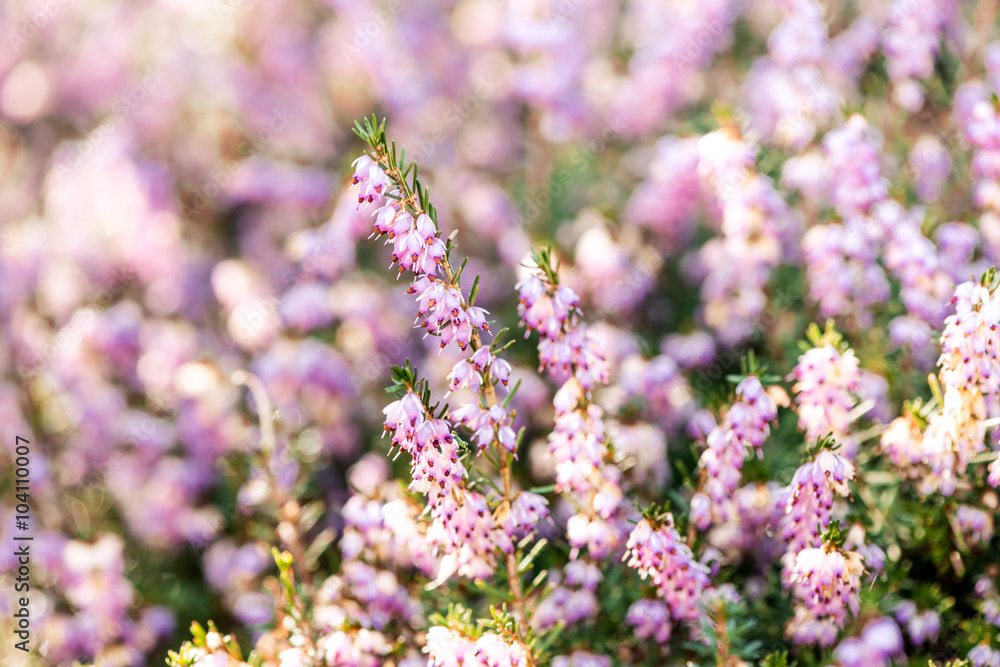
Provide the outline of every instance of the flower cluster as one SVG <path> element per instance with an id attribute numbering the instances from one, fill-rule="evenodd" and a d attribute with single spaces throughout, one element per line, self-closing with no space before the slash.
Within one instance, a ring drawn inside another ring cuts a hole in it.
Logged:
<path id="1" fill-rule="evenodd" d="M 843 445 L 845 456 L 854 458 L 858 444 L 849 434 L 854 417 L 852 413 L 857 403 L 856 396 L 859 389 L 859 361 L 851 349 L 842 350 L 833 342 L 817 341 L 818 345 L 810 349 L 800 356 L 797 364 L 788 379 L 796 381 L 791 390 L 795 393 L 800 430 L 804 431 L 807 441 L 815 442 L 829 435 Z"/>
<path id="2" fill-rule="evenodd" d="M 785 513 L 781 520 L 782 538 L 788 542 L 783 559 L 783 583 L 792 590 L 796 602 L 795 615 L 788 628 L 788 634 L 798 643 L 817 643 L 826 647 L 835 641 L 838 631 L 846 622 L 848 613 L 858 613 L 858 584 L 864 560 L 859 552 L 843 550 L 829 533 L 835 498 L 849 495 L 848 483 L 854 479 L 854 465 L 848 460 L 824 447 L 815 458 L 798 469 L 788 490 Z"/>
<path id="3" fill-rule="evenodd" d="M 868 623 L 859 636 L 845 639 L 838 644 L 834 653 L 841 667 L 864 667 L 873 666 L 888 667 L 903 651 L 903 637 L 897 624 L 891 618 L 883 617 Z"/>
<path id="4" fill-rule="evenodd" d="M 798 468 L 788 489 L 786 505 L 781 528 L 782 537 L 788 544 L 785 558 L 786 570 L 798 553 L 807 548 L 819 548 L 822 544 L 821 534 L 829 525 L 835 498 L 850 495 L 848 483 L 854 479 L 854 466 L 849 460 L 828 449 L 822 449 L 814 459 Z"/>
<path id="5" fill-rule="evenodd" d="M 546 252 L 538 257 L 538 268 L 518 283 L 520 320 L 529 333 L 536 330 L 540 336 L 538 345 L 539 371 L 546 371 L 563 383 L 554 395 L 555 423 L 549 439 L 549 452 L 554 462 L 556 473 L 556 490 L 569 495 L 577 511 L 567 522 L 567 537 L 575 553 L 585 548 L 590 557 L 597 559 L 607 558 L 622 540 L 622 472 L 615 465 L 602 409 L 592 401 L 591 389 L 608 382 L 607 364 L 594 336 L 578 317 L 578 298 L 572 288 L 560 284 Z"/>
<path id="6" fill-rule="evenodd" d="M 682 539 L 673 523 L 673 517 L 669 513 L 661 520 L 644 519 L 637 524 L 629 536 L 626 546 L 625 558 L 629 567 L 635 568 L 642 579 L 649 578 L 669 610 L 673 623 L 696 620 L 698 616 L 698 606 L 702 593 L 711 585 L 708 566 L 696 560 L 690 548 Z"/>
<path id="7" fill-rule="evenodd" d="M 751 375 L 742 380 L 736 387 L 737 400 L 726 413 L 720 425 L 714 427 L 706 437 L 706 448 L 701 456 L 699 466 L 704 472 L 705 478 L 702 490 L 695 494 L 691 501 L 691 517 L 700 530 L 705 530 L 710 523 L 723 523 L 734 517 L 734 493 L 740 485 L 743 460 L 751 449 L 762 459 L 762 444 L 770 432 L 770 425 L 777 417 L 777 407 L 774 401 L 766 392 L 757 376 Z"/>
<path id="8" fill-rule="evenodd" d="M 518 642 L 508 643 L 499 634 L 487 633 L 476 639 L 469 637 L 458 630 L 443 626 L 434 626 L 428 632 L 427 643 L 425 651 L 428 655 L 428 667 L 527 667 L 531 665 L 529 652 Z"/>
<path id="9" fill-rule="evenodd" d="M 816 643 L 826 646 L 835 642 L 838 630 L 846 624 L 849 614 L 857 614 L 860 607 L 859 598 L 860 578 L 864 570 L 864 559 L 856 551 L 845 551 L 826 541 L 822 546 L 805 548 L 795 554 L 794 559 L 789 559 L 785 573 L 797 602 L 794 618 L 789 623 L 788 634 L 798 643 Z"/>
<path id="10" fill-rule="evenodd" d="M 578 323 L 579 298 L 570 286 L 556 284 L 553 274 L 540 270 L 517 283 L 519 294 L 518 312 L 527 332 L 535 331 L 540 334 L 539 348 L 539 371 L 547 370 L 559 379 L 572 375 L 584 390 L 592 390 L 596 384 L 606 384 L 608 380 L 608 367 L 593 335 L 587 328 Z"/>
<path id="11" fill-rule="evenodd" d="M 489 327 L 484 310 L 467 303 L 459 285 L 451 281 L 454 277 L 447 262 L 447 248 L 440 235 L 436 220 L 427 212 L 414 213 L 412 206 L 416 206 L 415 197 L 407 188 L 406 182 L 389 178 L 382 166 L 366 154 L 356 160 L 355 186 L 361 194 L 359 202 L 377 202 L 383 205 L 371 211 L 375 219 L 373 235 L 386 236 L 386 244 L 393 243 L 392 264 L 399 264 L 399 274 L 409 270 L 415 275 L 407 293 L 415 294 L 418 306 L 419 324 L 431 334 L 440 337 L 442 350 L 453 342 L 464 352 L 472 342 L 478 352 L 478 331 L 487 331 Z M 490 359 L 486 358 L 480 366 L 477 372 L 487 371 Z M 439 279 L 439 273 L 444 273 L 446 280 Z"/>
<path id="12" fill-rule="evenodd" d="M 879 140 L 862 116 L 854 114 L 840 127 L 826 135 L 822 144 L 827 168 L 831 170 L 829 199 L 843 221 L 811 226 L 802 239 L 803 256 L 807 264 L 810 299 L 819 305 L 820 315 L 845 320 L 853 319 L 863 326 L 869 326 L 872 319 L 871 308 L 889 297 L 889 285 L 882 268 L 877 261 L 884 238 L 882 225 L 871 217 L 887 196 L 887 185 L 879 164 Z"/>
<path id="13" fill-rule="evenodd" d="M 942 33 L 951 27 L 957 18 L 957 4 L 941 1 L 934 1 L 912 5 L 903 0 L 895 0 L 889 10 L 889 24 L 883 36 L 884 49 L 887 57 L 889 78 L 893 83 L 893 100 L 907 111 L 918 112 L 924 103 L 925 91 L 920 81 L 929 77 L 933 72 L 935 59 L 939 52 Z"/>
<path id="14" fill-rule="evenodd" d="M 911 642 L 916 645 L 934 641 L 937 637 L 941 627 L 941 618 L 939 614 L 930 609 L 919 612 L 916 603 L 910 600 L 904 600 L 896 607 L 895 616 L 898 623 L 904 627 Z"/>
<path id="15" fill-rule="evenodd" d="M 189 637 L 180 620 L 194 616 L 226 619 L 227 630 L 193 625 L 189 642 L 169 655 L 170 667 L 425 667 L 427 665 L 611 667 L 612 664 L 924 665 L 929 658 L 966 656 L 975 665 L 1000 664 L 1000 46 L 990 0 L 222 0 L 213 3 L 9 2 L 0 14 L 8 49 L 0 59 L 0 664 L 138 667 Z M 343 131 L 360 108 L 380 109 L 408 143 L 396 145 L 374 117 Z M 508 335 L 519 316 L 533 341 Z"/>
<path id="16" fill-rule="evenodd" d="M 994 286 L 986 284 L 993 274 L 987 274 L 982 281 L 967 281 L 957 286 L 952 301 L 956 312 L 946 318 L 941 344 L 940 369 L 934 381 L 940 392 L 926 417 L 927 426 L 922 431 L 915 415 L 906 415 L 896 418 L 882 437 L 882 446 L 895 464 L 912 476 L 918 463 L 928 467 L 931 474 L 921 476 L 919 487 L 923 494 L 939 491 L 945 495 L 954 494 L 959 481 L 975 455 L 985 450 L 987 402 L 998 394 L 997 329 L 1000 324 L 1000 311 L 993 294 Z M 994 486 L 1000 484 L 1000 465 L 996 459 L 991 465 L 988 480 Z"/>

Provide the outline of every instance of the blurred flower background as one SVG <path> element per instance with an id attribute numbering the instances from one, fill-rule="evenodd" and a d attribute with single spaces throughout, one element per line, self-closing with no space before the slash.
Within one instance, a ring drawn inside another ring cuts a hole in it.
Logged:
<path id="1" fill-rule="evenodd" d="M 0 18 L 0 528 L 0 664 L 19 664 L 14 639 L 15 437 L 30 442 L 32 664 L 156 665 L 208 618 L 248 646 L 283 619 L 274 615 L 281 592 L 271 546 L 289 550 L 314 596 L 314 621 L 338 632 L 326 664 L 403 664 L 435 640 L 427 618 L 477 594 L 474 584 L 456 579 L 427 594 L 439 563 L 423 543 L 402 486 L 409 466 L 389 457 L 381 436 L 391 367 L 409 357 L 441 399 L 459 355 L 414 327 L 414 301 L 372 234 L 371 214 L 348 187 L 364 143 L 350 131 L 356 118 L 382 116 L 431 191 L 441 227 L 470 258 L 465 276 L 480 275 L 477 304 L 490 312 L 493 332 L 510 326 L 514 427 L 526 429 L 515 474 L 519 487 L 544 489 L 558 478 L 546 439 L 554 421 L 554 384 L 538 368 L 536 344 L 521 340 L 516 286 L 532 247 L 550 246 L 609 365 L 608 381 L 595 389 L 632 504 L 620 519 L 640 520 L 635 507 L 670 499 L 699 531 L 696 553 L 718 576 L 709 609 L 738 599 L 761 644 L 743 658 L 791 649 L 802 664 L 884 665 L 905 648 L 913 664 L 969 655 L 974 664 L 1000 664 L 995 493 L 979 474 L 967 479 L 909 450 L 916 438 L 896 421 L 879 448 L 877 435 L 915 398 L 927 399 L 955 284 L 978 277 L 1000 258 L 1000 57 L 994 0 L 886 0 L 841 3 L 806 0 L 136 0 L 6 0 Z M 551 649 L 559 665 L 677 664 L 704 659 L 687 637 L 622 562 L 624 542 L 597 566 L 573 566 L 572 506 L 548 489 L 551 517 L 537 529 L 557 547 L 543 556 L 556 590 L 536 604 L 533 622 L 540 629 L 566 622 Z M 809 445 L 831 432 L 861 468 L 846 548 L 867 549 L 860 608 L 837 648 L 784 631 L 794 611 L 781 586 L 783 502 Z M 783 409 L 763 450 L 728 480 L 702 458 L 730 456 L 708 436 L 749 351 L 795 389 L 798 414 Z M 809 324 L 830 318 L 854 352 L 814 340 L 807 364 L 797 360 Z M 1000 415 L 993 388 L 982 406 L 983 418 Z"/>

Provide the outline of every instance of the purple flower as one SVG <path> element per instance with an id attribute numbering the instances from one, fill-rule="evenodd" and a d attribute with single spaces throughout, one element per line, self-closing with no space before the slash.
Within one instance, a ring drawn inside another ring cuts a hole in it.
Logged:
<path id="1" fill-rule="evenodd" d="M 663 602 L 656 600 L 638 600 L 630 606 L 625 619 L 626 624 L 634 627 L 635 636 L 640 639 L 652 639 L 663 646 L 670 640 L 671 632 L 671 622 L 669 609 Z"/>

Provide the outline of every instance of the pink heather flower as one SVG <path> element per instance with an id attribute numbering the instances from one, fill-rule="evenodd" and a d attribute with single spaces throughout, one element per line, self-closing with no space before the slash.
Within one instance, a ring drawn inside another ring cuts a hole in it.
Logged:
<path id="1" fill-rule="evenodd" d="M 859 363 L 852 350 L 841 353 L 831 343 L 809 350 L 799 357 L 798 363 L 788 379 L 794 379 L 795 383 L 792 388 L 798 408 L 799 426 L 808 441 L 814 442 L 832 432 L 834 438 L 845 446 L 845 451 L 852 459 L 857 446 L 850 438 L 849 433 L 851 423 L 850 411 L 856 406 L 855 396 L 859 385 Z"/>
<path id="2" fill-rule="evenodd" d="M 841 667 L 887 667 L 892 664 L 892 659 L 902 653 L 903 645 L 902 636 L 898 627 L 891 619 L 883 617 L 868 624 L 862 632 L 861 637 L 851 637 L 843 640 L 833 652 Z"/>
<path id="3" fill-rule="evenodd" d="M 278 311 L 283 323 L 288 327 L 303 332 L 328 326 L 334 319 L 330 301 L 330 286 L 320 283 L 303 283 L 292 288 L 284 294 L 278 307 Z"/>
<path id="4" fill-rule="evenodd" d="M 538 629 L 546 629 L 561 621 L 568 624 L 577 623 L 596 616 L 600 612 L 595 592 L 587 587 L 573 591 L 570 587 L 559 585 L 541 601 L 532 617 L 532 625 Z"/>
<path id="5" fill-rule="evenodd" d="M 789 495 L 782 523 L 782 538 L 788 542 L 788 555 L 785 560 L 787 565 L 793 556 L 804 549 L 819 547 L 822 543 L 819 532 L 829 527 L 831 509 L 836 496 L 846 497 L 849 493 L 848 482 L 854 479 L 854 467 L 850 461 L 834 452 L 825 449 L 819 453 L 814 461 L 805 464 L 796 471 L 789 489 Z"/>
<path id="6" fill-rule="evenodd" d="M 223 650 L 217 650 L 205 654 L 192 663 L 193 667 L 240 667 L 248 663 L 237 662 L 227 651 Z"/>
<path id="7" fill-rule="evenodd" d="M 835 497 L 849 495 L 848 482 L 854 478 L 854 466 L 849 460 L 827 449 L 823 449 L 812 462 L 805 464 L 798 469 L 788 490 L 785 515 L 781 520 L 782 538 L 789 542 L 783 559 L 783 584 L 792 590 L 795 603 L 795 615 L 788 627 L 788 635 L 797 643 L 816 643 L 822 646 L 832 645 L 849 612 L 857 614 L 858 602 L 857 593 L 864 560 L 860 550 L 848 551 L 848 544 L 842 549 L 823 541 L 821 533 L 828 528 Z M 853 529 L 848 535 L 848 542 L 863 542 L 863 535 L 855 537 Z"/>
<path id="8" fill-rule="evenodd" d="M 620 528 L 606 519 L 596 516 L 591 518 L 579 512 L 568 519 L 566 532 L 568 542 L 574 550 L 570 557 L 576 557 L 581 549 L 586 549 L 590 557 L 601 559 L 609 556 L 620 541 Z"/>
<path id="9" fill-rule="evenodd" d="M 887 661 L 903 653 L 903 638 L 898 626 L 891 618 L 883 617 L 870 622 L 861 633 L 861 637 L 867 647 Z"/>
<path id="10" fill-rule="evenodd" d="M 914 617 L 917 613 L 917 607 L 916 603 L 910 600 L 904 600 L 897 605 L 894 616 L 899 623 L 906 623 Z"/>
<path id="11" fill-rule="evenodd" d="M 99 622 L 116 623 L 129 608 L 134 598 L 134 589 L 125 575 L 125 543 L 119 535 L 104 532 L 95 542 L 91 543 L 75 540 L 68 541 L 63 548 L 61 584 L 67 600 L 77 608 L 94 617 Z"/>
<path id="12" fill-rule="evenodd" d="M 540 370 L 551 369 L 561 371 L 563 377 L 572 372 L 586 389 L 591 389 L 595 383 L 608 383 L 607 363 L 592 334 L 574 317 L 578 312 L 579 298 L 569 286 L 548 285 L 545 273 L 539 272 L 526 277 L 516 285 L 520 295 L 518 311 L 527 332 L 536 331 L 540 334 L 539 351 Z"/>
<path id="13" fill-rule="evenodd" d="M 705 530 L 711 525 L 712 519 L 712 501 L 706 493 L 699 492 L 694 494 L 690 502 L 690 519 L 696 526 L 700 530 Z"/>
<path id="14" fill-rule="evenodd" d="M 711 334 L 706 331 L 699 330 L 688 334 L 671 334 L 664 339 L 660 349 L 665 356 L 673 359 L 676 363 L 685 368 L 708 366 L 715 360 L 716 344 Z"/>
<path id="15" fill-rule="evenodd" d="M 733 516 L 733 494 L 740 485 L 743 461 L 750 447 L 762 458 L 761 446 L 770 432 L 770 422 L 777 418 L 777 408 L 774 402 L 767 394 L 756 376 L 747 376 L 736 388 L 737 400 L 725 415 L 722 424 L 712 429 L 706 439 L 707 446 L 701 455 L 699 466 L 705 471 L 706 477 L 702 493 L 697 494 L 692 500 L 692 519 L 700 529 L 705 529 L 711 522 L 724 523 Z M 710 506 L 705 507 L 706 497 Z"/>
<path id="16" fill-rule="evenodd" d="M 857 551 L 863 558 L 868 572 L 878 575 L 882 570 L 886 559 L 886 553 L 877 545 L 867 541 L 867 536 L 862 524 L 854 523 L 849 530 L 843 545 L 843 549 Z"/>
<path id="17" fill-rule="evenodd" d="M 588 590 L 595 591 L 598 585 L 603 578 L 600 568 L 596 564 L 583 560 L 577 560 L 568 562 L 564 569 L 564 580 L 567 585 L 579 586 Z"/>
<path id="18" fill-rule="evenodd" d="M 517 284 L 520 293 L 519 312 L 526 329 L 540 332 L 539 357 L 542 370 L 547 369 L 559 379 L 566 378 L 554 397 L 555 425 L 549 437 L 549 452 L 555 463 L 557 492 L 568 494 L 578 512 L 567 520 L 567 537 L 573 549 L 571 556 L 574 560 L 585 547 L 591 558 L 604 558 L 620 543 L 624 530 L 619 526 L 623 496 L 621 470 L 611 461 L 602 409 L 591 401 L 590 391 L 596 384 L 608 382 L 608 365 L 594 337 L 579 320 L 578 298 L 571 288 L 551 284 L 546 272 L 537 270 Z"/>
<path id="19" fill-rule="evenodd" d="M 860 606 L 859 599 L 860 577 L 864 570 L 863 558 L 855 551 L 843 551 L 829 544 L 818 548 L 807 548 L 798 552 L 786 571 L 786 575 L 796 600 L 796 613 L 789 625 L 789 634 L 796 643 L 816 643 L 824 647 L 832 644 L 836 636 L 836 630 L 845 624 L 849 614 L 857 614 Z"/>
<path id="20" fill-rule="evenodd" d="M 824 22 L 822 8 L 818 3 L 808 0 L 803 0 L 798 2 L 788 3 L 789 12 L 771 32 L 768 38 L 768 50 L 775 62 L 785 67 L 792 67 L 802 64 L 820 64 L 825 56 L 828 43 L 827 27 Z"/>
<path id="21" fill-rule="evenodd" d="M 956 4 L 939 0 L 913 4 L 903 0 L 895 0 L 889 10 L 889 23 L 883 34 L 883 46 L 886 56 L 889 78 L 895 84 L 894 99 L 907 111 L 916 112 L 923 106 L 923 91 L 918 80 L 929 78 L 933 73 L 935 60 L 939 51 L 943 32 L 954 22 L 957 12 Z M 912 100 L 899 91 L 914 87 L 919 92 Z"/>
<path id="22" fill-rule="evenodd" d="M 677 363 L 668 355 L 658 355 L 648 360 L 643 359 L 641 355 L 635 354 L 626 358 L 619 367 L 618 384 L 626 393 L 629 398 L 640 401 L 644 408 L 644 414 L 649 421 L 658 422 L 668 431 L 678 430 L 692 413 L 696 406 L 691 387 Z M 714 426 L 714 422 L 703 431 L 705 435 Z M 704 417 L 698 417 L 699 425 L 704 425 L 701 421 Z"/>
<path id="23" fill-rule="evenodd" d="M 288 648 L 278 654 L 278 667 L 308 667 L 313 663 L 304 649 L 298 648 Z"/>
<path id="24" fill-rule="evenodd" d="M 945 319 L 939 377 L 943 392 L 943 405 L 931 415 L 921 443 L 924 461 L 933 473 L 922 478 L 921 490 L 925 493 L 939 490 L 947 496 L 954 492 L 959 475 L 965 471 L 973 457 L 985 449 L 985 396 L 996 396 L 999 386 L 997 353 L 1000 343 L 997 330 L 1000 323 L 1000 304 L 987 287 L 971 280 L 957 286 L 952 301 L 956 312 Z M 992 484 L 1000 480 L 992 467 L 988 481 Z"/>
<path id="25" fill-rule="evenodd" d="M 449 391 L 454 391 L 461 388 L 466 387 L 477 393 L 483 385 L 483 378 L 481 374 L 475 370 L 473 364 L 467 359 L 463 359 L 456 363 L 451 372 L 447 377 L 449 384 Z"/>
<path id="26" fill-rule="evenodd" d="M 359 204 L 366 201 L 370 203 L 382 196 L 389 184 L 389 179 L 380 166 L 367 155 L 362 155 L 351 164 L 355 167 L 353 183 L 358 189 L 359 196 L 358 200 Z"/>
<path id="27" fill-rule="evenodd" d="M 481 315 L 484 311 L 466 306 L 464 298 L 458 289 L 431 275 L 417 277 L 406 292 L 417 295 L 418 313 L 420 326 L 426 328 L 428 333 L 440 336 L 442 349 L 453 342 L 462 350 L 467 349 L 475 329 L 486 330 L 489 326 Z"/>
<path id="28" fill-rule="evenodd" d="M 996 214 L 1000 211 L 1000 120 L 984 86 L 966 84 L 956 94 L 956 120 L 965 126 L 965 135 L 974 150 L 971 168 L 972 174 L 978 179 L 974 186 L 973 197 L 976 205 L 986 210 L 979 220 L 979 228 L 983 236 L 985 254 L 990 261 L 997 262 L 996 240 L 998 223 Z"/>
<path id="29" fill-rule="evenodd" d="M 377 560 L 400 567 L 415 565 L 428 576 L 432 576 L 437 569 L 437 560 L 429 551 L 418 521 L 420 510 L 415 503 L 403 499 L 403 488 L 393 480 L 383 478 L 364 491 L 360 490 L 349 498 L 342 510 L 345 526 L 340 542 L 341 554 L 345 561 L 362 560 L 373 562 Z M 361 472 L 375 462 L 374 455 L 369 455 L 351 469 L 352 484 L 356 483 Z M 379 456 L 378 463 L 384 465 L 384 460 Z"/>
<path id="30" fill-rule="evenodd" d="M 787 504 L 786 499 L 780 497 L 784 490 L 773 482 L 768 484 L 748 484 L 734 491 L 732 519 L 728 523 L 719 525 L 705 535 L 710 545 L 729 559 L 735 561 L 752 554 L 758 563 L 777 561 L 786 548 L 773 533 L 772 526 L 778 526 Z M 692 500 L 691 521 L 696 523 L 695 502 L 700 494 L 696 494 Z"/>
<path id="31" fill-rule="evenodd" d="M 638 600 L 630 606 L 625 619 L 626 624 L 634 627 L 635 636 L 640 639 L 652 639 L 663 646 L 669 642 L 671 634 L 671 621 L 668 607 L 662 602 L 658 600 Z"/>
<path id="32" fill-rule="evenodd" d="M 700 200 L 702 188 L 697 169 L 699 158 L 697 137 L 680 137 L 668 135 L 658 140 L 654 149 L 655 153 L 644 181 L 633 191 L 624 211 L 624 218 L 655 231 L 668 249 L 676 249 L 688 241 L 694 226 L 694 211 Z M 663 205 L 669 201 L 671 205 Z"/>
<path id="33" fill-rule="evenodd" d="M 391 437 L 392 445 L 411 454 L 411 490 L 427 494 L 432 522 L 427 532 L 427 541 L 442 558 L 437 581 L 442 581 L 453 573 L 468 577 L 483 577 L 491 573 L 494 566 L 494 550 L 512 551 L 510 535 L 497 525 L 485 497 L 469 491 L 463 486 L 468 473 L 459 459 L 457 446 L 451 433 L 449 421 L 430 418 L 416 393 L 409 392 L 384 409 L 386 434 Z M 497 432 L 509 427 L 499 425 L 507 416 L 499 406 L 494 406 L 498 412 L 479 417 L 491 439 Z M 500 434 L 500 441 L 505 447 L 512 436 Z"/>
<path id="34" fill-rule="evenodd" d="M 432 509 L 433 522 L 427 532 L 427 541 L 443 554 L 436 583 L 442 582 L 454 573 L 467 578 L 489 577 L 495 569 L 495 552 L 511 553 L 514 549 L 509 535 L 497 526 L 485 497 L 477 493 L 458 488 L 452 495 L 441 499 Z"/>
<path id="35" fill-rule="evenodd" d="M 490 367 L 493 376 L 503 387 L 508 388 L 511 370 L 512 370 L 510 365 L 506 360 L 495 357 Z"/>
<path id="36" fill-rule="evenodd" d="M 508 520 L 512 527 L 532 529 L 537 525 L 540 520 L 549 516 L 548 502 L 543 496 L 533 493 L 521 491 L 512 504 Z"/>
<path id="37" fill-rule="evenodd" d="M 704 490 L 711 502 L 713 519 L 718 522 L 726 522 L 730 517 L 731 511 L 732 491 L 738 487 L 741 481 L 741 472 L 745 449 L 742 443 L 721 427 L 717 427 L 709 433 L 706 441 L 707 447 L 702 454 L 699 465 L 707 475 Z"/>
<path id="38" fill-rule="evenodd" d="M 873 204 L 886 198 L 888 194 L 887 181 L 882 175 L 879 163 L 881 140 L 869 126 L 864 117 L 854 114 L 842 126 L 828 133 L 823 142 L 823 149 L 832 171 L 831 180 L 833 184 L 832 203 L 842 218 L 847 219 L 857 215 L 866 214 Z"/>
<path id="39" fill-rule="evenodd" d="M 997 357 L 1000 346 L 1000 301 L 984 286 L 976 282 L 968 281 L 957 286 L 952 301 L 955 307 L 955 314 L 947 318 L 942 336 L 941 379 L 945 388 L 977 389 L 984 394 L 995 394 L 1000 388 L 1000 376 Z"/>
<path id="40" fill-rule="evenodd" d="M 500 405 L 494 405 L 488 410 L 482 413 L 478 421 L 479 427 L 474 436 L 478 447 L 481 451 L 494 442 L 498 443 L 510 452 L 515 452 L 517 441 L 516 434 L 511 426 L 512 418 Z"/>
<path id="41" fill-rule="evenodd" d="M 411 225 L 402 230 L 398 224 L 395 230 L 390 230 L 388 242 L 393 244 L 392 260 L 399 263 L 399 271 L 409 270 L 418 275 L 424 274 L 435 275 L 439 265 L 445 257 L 445 245 L 438 236 L 436 227 L 427 214 L 420 214 L 416 219 L 407 214 L 396 219 L 408 221 Z"/>
<path id="42" fill-rule="evenodd" d="M 399 274 L 409 270 L 417 276 L 407 292 L 418 295 L 419 312 L 429 333 L 441 335 L 443 347 L 454 340 L 463 351 L 468 344 L 474 328 L 488 329 L 483 309 L 468 307 L 461 293 L 453 286 L 441 284 L 435 277 L 445 257 L 446 248 L 435 222 L 425 213 L 414 216 L 395 203 L 390 202 L 374 211 L 373 235 L 386 235 L 386 244 L 392 244 L 392 263 L 399 263 Z M 370 203 L 388 187 L 389 181 L 384 171 L 367 156 L 362 156 L 355 161 L 356 171 L 354 179 L 360 191 L 359 203 L 367 199 Z"/>
<path id="43" fill-rule="evenodd" d="M 923 460 L 924 452 L 922 443 L 923 435 L 921 429 L 914 416 L 910 414 L 906 414 L 893 420 L 881 436 L 880 445 L 881 450 L 887 455 L 895 466 L 908 473 L 908 476 L 915 474 L 914 467 Z"/>
<path id="44" fill-rule="evenodd" d="M 901 285 L 900 296 L 909 313 L 915 315 L 936 327 L 943 318 L 952 290 L 951 277 L 940 268 L 938 252 L 932 241 L 924 236 L 921 229 L 924 213 L 921 208 L 907 212 L 894 202 L 884 202 L 878 206 L 875 215 L 882 221 L 887 233 L 884 255 L 885 265 Z"/>
<path id="45" fill-rule="evenodd" d="M 627 541 L 625 557 L 629 566 L 635 568 L 643 579 L 649 578 L 656 587 L 669 608 L 673 621 L 693 620 L 698 617 L 698 605 L 702 592 L 710 586 L 709 568 L 696 560 L 690 549 L 682 540 L 673 524 L 672 516 L 668 515 L 663 522 L 655 526 L 648 519 L 644 519 L 635 526 Z"/>
<path id="46" fill-rule="evenodd" d="M 949 222 L 936 227 L 935 236 L 940 265 L 952 278 L 953 282 L 957 284 L 965 280 L 970 275 L 983 273 L 983 269 L 973 266 L 973 257 L 977 248 L 980 244 L 980 235 L 978 230 L 971 224 L 959 222 Z"/>
<path id="47" fill-rule="evenodd" d="M 738 400 L 726 415 L 733 437 L 745 447 L 752 447 L 757 454 L 758 458 L 762 458 L 762 444 L 770 432 L 770 423 L 777 419 L 777 406 L 761 385 L 759 378 L 755 376 L 749 376 L 738 384 L 735 390 Z"/>
<path id="48" fill-rule="evenodd" d="M 873 401 L 873 407 L 864 414 L 868 419 L 881 424 L 888 424 L 895 416 L 895 411 L 891 403 L 889 395 L 889 381 L 884 375 L 868 370 L 861 370 L 859 374 L 859 384 L 858 397 L 863 401 Z"/>

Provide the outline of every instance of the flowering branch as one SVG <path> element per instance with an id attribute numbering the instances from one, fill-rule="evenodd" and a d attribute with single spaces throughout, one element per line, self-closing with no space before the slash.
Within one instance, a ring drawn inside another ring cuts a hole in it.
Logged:
<path id="1" fill-rule="evenodd" d="M 448 378 L 451 391 L 466 387 L 475 393 L 479 401 L 444 410 L 437 416 L 428 408 L 429 391 L 417 391 L 416 376 L 409 372 L 398 376 L 402 397 L 387 408 L 385 427 L 394 444 L 413 456 L 414 487 L 428 491 L 435 527 L 430 530 L 435 543 L 447 555 L 435 583 L 440 583 L 453 572 L 482 578 L 491 571 L 494 544 L 502 550 L 520 638 L 529 619 L 518 568 L 518 555 L 511 539 L 516 532 L 529 532 L 536 521 L 548 512 L 542 498 L 514 490 L 511 467 L 520 439 L 511 428 L 515 414 L 497 396 L 497 385 L 509 391 L 510 364 L 497 356 L 499 336 L 488 346 L 481 335 L 490 329 L 485 310 L 474 305 L 478 284 L 478 276 L 467 296 L 460 283 L 465 261 L 456 270 L 450 259 L 454 234 L 443 240 L 429 192 L 419 181 L 417 164 L 405 164 L 405 151 L 387 140 L 383 126 L 367 119 L 354 128 L 371 150 L 355 161 L 354 184 L 359 192 L 359 206 L 376 204 L 373 236 L 385 236 L 392 245 L 392 262 L 399 265 L 399 273 L 413 272 L 413 282 L 406 292 L 417 295 L 418 309 L 417 325 L 441 340 L 441 350 L 453 344 L 466 356 L 456 364 Z M 473 433 L 476 449 L 494 463 L 502 482 L 501 499 L 491 507 L 487 498 L 467 489 L 463 482 L 467 474 L 455 442 L 463 442 L 451 432 L 452 424 L 467 426 Z M 476 533 L 483 539 L 468 541 Z"/>

